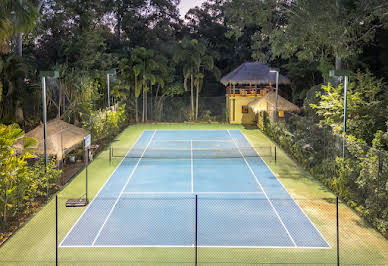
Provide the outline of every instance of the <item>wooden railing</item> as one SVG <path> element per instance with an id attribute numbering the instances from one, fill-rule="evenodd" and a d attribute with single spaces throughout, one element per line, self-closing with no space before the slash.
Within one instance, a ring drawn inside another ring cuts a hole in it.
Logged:
<path id="1" fill-rule="evenodd" d="M 228 87 L 226 90 L 226 96 L 233 97 L 231 96 L 242 97 L 261 97 L 268 93 L 271 89 L 272 88 L 235 88 L 235 89 Z"/>

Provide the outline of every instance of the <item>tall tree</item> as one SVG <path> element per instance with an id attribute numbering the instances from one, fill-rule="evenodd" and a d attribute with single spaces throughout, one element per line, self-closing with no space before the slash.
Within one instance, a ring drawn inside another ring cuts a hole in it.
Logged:
<path id="1" fill-rule="evenodd" d="M 36 20 L 38 16 L 38 11 L 37 7 L 40 8 L 42 3 L 42 0 L 35 4 L 35 1 L 23 0 L 3 0 L 1 4 L 3 6 L 0 10 L 0 43 L 3 48 L 3 51 L 9 50 L 6 48 L 10 39 L 15 36 L 17 37 L 17 52 L 19 56 L 22 56 L 22 33 L 30 31 L 35 25 Z"/>
<path id="2" fill-rule="evenodd" d="M 381 18 L 387 14 L 381 13 L 381 9 L 386 9 L 388 5 L 380 1 L 371 0 L 349 1 L 331 1 L 319 0 L 313 1 L 301 0 L 281 4 L 278 8 L 287 13 L 287 27 L 274 30 L 271 35 L 270 40 L 274 56 L 280 56 L 287 59 L 295 55 L 301 60 L 317 61 L 321 62 L 321 69 L 326 67 L 322 65 L 323 61 L 329 63 L 334 61 L 336 69 L 341 69 L 343 60 L 347 60 L 361 53 L 363 46 L 373 38 L 376 30 L 383 26 Z"/>
<path id="3" fill-rule="evenodd" d="M 361 52 L 364 45 L 372 39 L 376 30 L 386 25 L 387 15 L 386 11 L 388 4 L 378 0 L 361 0 L 357 1 L 337 0 L 333 1 L 321 0 L 265 0 L 261 1 L 249 0 L 233 0 L 226 3 L 226 13 L 232 17 L 230 25 L 231 33 L 237 35 L 248 25 L 254 25 L 257 29 L 252 38 L 252 57 L 260 61 L 266 61 L 280 57 L 287 60 L 296 57 L 300 60 L 305 60 L 309 62 L 317 62 L 322 73 L 334 65 L 340 70 L 343 61 L 350 59 Z"/>
<path id="4" fill-rule="evenodd" d="M 195 112 L 194 109 L 194 77 L 196 73 L 198 73 L 200 66 L 201 62 L 200 60 L 201 56 L 205 53 L 206 48 L 204 44 L 195 39 L 191 40 L 185 37 L 181 43 L 179 48 L 174 56 L 174 61 L 178 63 L 179 62 L 184 62 L 183 69 L 184 81 L 184 85 L 185 91 L 188 91 L 187 82 L 190 78 L 191 103 L 191 119 L 194 119 Z"/>
<path id="5" fill-rule="evenodd" d="M 218 81 L 220 79 L 221 73 L 219 69 L 214 65 L 214 61 L 213 56 L 209 55 L 207 51 L 205 51 L 205 55 L 204 53 L 199 59 L 200 59 L 200 66 L 194 77 L 194 81 L 196 89 L 196 100 L 195 113 L 195 117 L 196 121 L 198 119 L 199 107 L 199 92 L 201 91 L 206 71 L 209 71 L 213 73 L 213 74 L 216 78 Z"/>
<path id="6" fill-rule="evenodd" d="M 140 87 L 143 94 L 143 103 L 142 122 L 144 123 L 147 119 L 147 93 L 150 89 L 156 82 L 156 78 L 153 72 L 157 67 L 157 63 L 154 59 L 154 50 L 149 50 L 143 47 L 139 47 L 132 50 L 132 54 L 131 59 L 133 62 L 133 67 L 136 79 L 136 86 L 137 92 L 135 93 L 136 99 L 140 94 Z"/>
<path id="7" fill-rule="evenodd" d="M 351 77 L 352 82 L 350 82 L 347 94 L 348 100 L 348 108 L 347 133 L 370 144 L 377 130 L 386 131 L 387 127 L 387 94 L 384 90 L 385 85 L 381 79 L 376 79 L 369 71 L 365 73 L 359 72 L 355 75 Z M 343 129 L 343 115 L 344 105 L 343 84 L 335 87 L 330 84 L 322 86 L 323 91 L 318 93 L 319 104 L 309 104 L 322 119 L 320 123 L 324 125 L 331 126 L 337 133 L 341 134 Z"/>
<path id="8" fill-rule="evenodd" d="M 187 92 L 188 90 L 187 86 L 187 82 L 190 78 L 191 104 L 191 119 L 198 119 L 198 111 L 199 93 L 204 75 L 205 69 L 210 71 L 214 69 L 214 64 L 213 57 L 209 53 L 206 48 L 205 42 L 202 40 L 184 38 L 181 44 L 174 57 L 175 62 L 184 62 L 183 68 L 184 80 L 184 87 Z M 194 90 L 196 86 L 196 101 L 194 101 Z M 220 72 L 217 68 L 216 73 Z"/>
<path id="9" fill-rule="evenodd" d="M 225 15 L 228 19 L 228 26 L 229 30 L 227 34 L 229 36 L 233 36 L 236 38 L 240 38 L 249 31 L 250 44 L 252 52 L 251 56 L 255 60 L 265 63 L 269 62 L 272 58 L 272 54 L 269 42 L 272 31 L 277 28 L 282 28 L 285 24 L 284 11 L 278 8 L 279 3 L 284 2 L 291 2 L 288 0 L 265 0 L 261 1 L 253 0 L 234 0 L 230 1 L 227 1 L 224 6 L 225 10 Z"/>

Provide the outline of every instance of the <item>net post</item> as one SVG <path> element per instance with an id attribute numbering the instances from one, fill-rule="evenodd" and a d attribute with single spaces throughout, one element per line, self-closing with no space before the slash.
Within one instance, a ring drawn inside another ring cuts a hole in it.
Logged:
<path id="1" fill-rule="evenodd" d="M 58 197 L 56 194 L 55 199 L 55 226 L 56 248 L 55 252 L 56 260 L 56 265 L 58 265 Z"/>
<path id="2" fill-rule="evenodd" d="M 340 264 L 340 260 L 339 239 L 339 198 L 337 195 L 336 200 L 336 233 L 337 249 L 337 265 L 339 266 Z"/>
<path id="3" fill-rule="evenodd" d="M 198 233 L 198 196 L 196 193 L 195 198 L 195 266 L 197 265 L 197 249 Z"/>

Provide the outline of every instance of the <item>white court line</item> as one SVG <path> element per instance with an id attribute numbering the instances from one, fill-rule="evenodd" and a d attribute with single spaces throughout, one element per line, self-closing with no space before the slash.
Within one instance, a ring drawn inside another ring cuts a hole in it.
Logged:
<path id="1" fill-rule="evenodd" d="M 192 194 L 194 190 L 194 176 L 193 172 L 194 174 L 193 163 L 193 142 L 192 140 L 190 141 L 191 147 L 191 190 Z"/>
<path id="2" fill-rule="evenodd" d="M 263 192 L 259 191 L 255 192 L 124 192 L 121 194 L 128 195 L 150 195 L 155 194 L 160 195 L 167 194 L 165 195 L 172 194 L 191 194 L 189 195 L 198 194 L 229 194 L 236 195 L 236 194 L 240 195 L 251 194 L 249 195 L 256 194 L 263 194 Z"/>
<path id="3" fill-rule="evenodd" d="M 229 130 L 227 130 L 234 143 L 239 151 L 249 169 L 258 184 L 263 192 L 269 203 L 285 230 L 295 247 L 297 247 L 296 243 L 295 242 L 287 228 L 283 222 L 280 216 L 265 192 L 265 191 L 258 179 L 253 170 L 249 164 L 245 157 L 239 148 L 235 140 L 230 133 Z"/>
<path id="4" fill-rule="evenodd" d="M 78 223 L 87 211 L 92 204 L 93 202 L 98 196 L 108 182 L 116 171 L 121 165 L 125 158 L 125 156 L 119 163 L 117 166 L 106 181 L 104 183 L 99 190 L 93 199 L 88 205 L 86 208 L 74 224 L 65 236 L 59 245 L 60 248 L 62 244 L 68 236 L 72 231 L 73 229 Z M 138 137 L 135 142 L 132 146 L 128 151 L 127 154 L 132 150 L 132 148 L 136 146 L 136 145 L 143 135 L 144 131 L 138 136 Z"/>
<path id="5" fill-rule="evenodd" d="M 141 160 L 147 149 L 152 141 L 153 137 L 154 137 L 157 130 L 154 130 L 154 132 L 149 141 L 141 156 L 138 160 L 137 163 L 133 169 L 127 180 L 114 204 L 111 209 L 103 224 L 100 228 L 97 234 L 92 243 L 92 247 L 93 246 L 100 235 L 106 223 L 110 217 L 114 209 L 121 197 L 121 196 L 123 193 L 130 180 L 138 166 Z"/>
<path id="6" fill-rule="evenodd" d="M 190 139 L 186 140 L 175 140 L 171 139 L 173 140 L 155 140 L 154 142 L 183 142 L 187 142 L 191 141 L 196 142 L 232 142 L 232 140 L 210 140 L 210 139 L 208 140 L 204 139 L 198 140 L 194 140 Z"/>
<path id="7" fill-rule="evenodd" d="M 288 191 L 279 179 L 268 165 L 260 156 L 261 159 L 277 180 L 287 193 L 291 199 L 300 210 L 310 223 L 316 230 L 329 247 L 327 248 L 331 248 L 331 246 L 327 240 L 326 240 L 322 234 L 311 220 L 306 214 L 304 211 L 295 200 Z M 252 145 L 248 138 L 243 134 L 240 132 L 241 134 L 249 144 L 249 145 L 253 146 Z M 255 148 L 255 152 L 259 155 L 257 151 Z"/>
<path id="8" fill-rule="evenodd" d="M 63 246 L 60 248 L 192 248 L 195 246 L 193 245 L 96 245 L 92 246 L 88 245 L 83 246 L 81 245 L 75 245 L 73 246 Z M 251 246 L 222 246 L 216 245 L 212 246 L 208 245 L 199 245 L 196 247 L 201 248 L 225 248 L 229 249 L 232 248 L 255 249 L 310 249 L 331 249 L 327 247 L 319 247 L 311 246 L 313 247 L 305 246 Z"/>

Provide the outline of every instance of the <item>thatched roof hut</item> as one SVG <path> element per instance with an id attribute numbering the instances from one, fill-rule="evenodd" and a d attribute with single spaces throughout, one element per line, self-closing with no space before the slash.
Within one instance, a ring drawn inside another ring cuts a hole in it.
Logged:
<path id="1" fill-rule="evenodd" d="M 248 104 L 248 108 L 252 109 L 255 114 L 259 113 L 262 111 L 270 112 L 275 111 L 276 103 L 276 92 L 272 91 L 264 96 L 263 96 L 263 97 L 253 101 Z M 300 112 L 300 108 L 279 95 L 278 96 L 278 110 L 292 112 Z"/>
<path id="2" fill-rule="evenodd" d="M 47 154 L 51 155 L 55 155 L 58 160 L 62 159 L 62 154 L 64 155 L 68 153 L 81 143 L 86 136 L 90 133 L 84 129 L 75 126 L 58 119 L 55 119 L 47 122 Z M 25 135 L 37 139 L 38 143 L 36 148 L 35 153 L 40 154 L 44 154 L 44 146 L 43 125 L 41 125 L 26 133 Z"/>
<path id="3" fill-rule="evenodd" d="M 246 62 L 241 65 L 237 68 L 222 78 L 221 81 L 224 85 L 233 84 L 250 84 L 254 85 L 267 84 L 276 84 L 276 73 L 270 72 L 270 67 L 264 64 L 257 62 Z M 290 84 L 290 80 L 286 77 L 280 74 L 279 75 L 279 84 Z"/>

